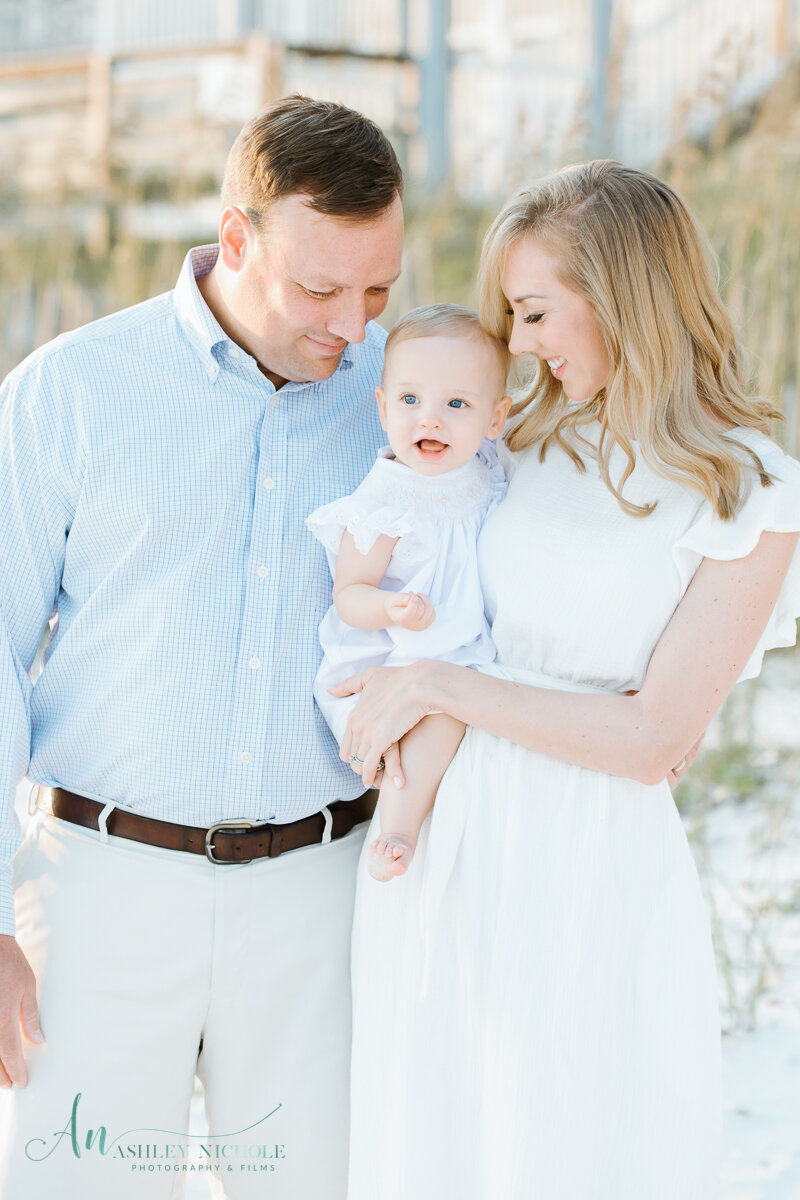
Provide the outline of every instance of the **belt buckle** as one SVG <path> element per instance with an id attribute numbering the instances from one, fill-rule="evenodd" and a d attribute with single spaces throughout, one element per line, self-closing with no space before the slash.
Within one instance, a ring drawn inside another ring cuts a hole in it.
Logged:
<path id="1" fill-rule="evenodd" d="M 252 862 L 252 859 L 242 860 L 222 860 L 215 857 L 213 839 L 216 832 L 222 830 L 228 832 L 243 832 L 253 828 L 253 823 L 240 821 L 234 822 L 218 822 L 207 829 L 205 837 L 205 854 L 209 862 L 218 865 L 242 865 Z"/>

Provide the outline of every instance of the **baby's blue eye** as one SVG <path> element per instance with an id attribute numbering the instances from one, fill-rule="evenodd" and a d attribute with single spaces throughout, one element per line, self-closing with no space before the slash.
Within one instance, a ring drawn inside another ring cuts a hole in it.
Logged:
<path id="1" fill-rule="evenodd" d="M 465 401 L 456 398 L 449 401 L 448 404 L 451 407 L 458 408 L 465 407 Z"/>
<path id="2" fill-rule="evenodd" d="M 409 405 L 417 404 L 417 398 L 413 393 L 408 393 L 401 396 L 401 403 Z"/>

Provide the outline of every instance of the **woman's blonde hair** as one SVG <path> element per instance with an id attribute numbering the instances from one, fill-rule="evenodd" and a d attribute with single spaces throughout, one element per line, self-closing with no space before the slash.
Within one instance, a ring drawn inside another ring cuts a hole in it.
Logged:
<path id="1" fill-rule="evenodd" d="M 721 519 L 735 517 L 745 499 L 755 471 L 764 487 L 772 483 L 757 454 L 725 433 L 733 426 L 750 427 L 770 435 L 770 422 L 781 415 L 768 401 L 749 396 L 745 360 L 718 290 L 718 265 L 709 242 L 678 193 L 651 174 L 603 160 L 559 170 L 513 198 L 497 217 L 484 238 L 479 276 L 481 321 L 493 335 L 509 339 L 513 319 L 500 282 L 510 248 L 534 236 L 559 262 L 562 282 L 588 301 L 600 325 L 612 367 L 605 388 L 578 405 L 569 402 L 560 384 L 541 363 L 529 392 L 510 411 L 521 418 L 505 438 L 512 451 L 538 444 L 541 460 L 552 443 L 561 446 L 581 470 L 585 468 L 577 447 L 593 453 L 593 444 L 581 436 L 581 428 L 597 420 L 601 428 L 596 454 L 601 476 L 626 513 L 645 517 L 655 505 L 633 505 L 621 493 L 635 466 L 634 441 L 643 459 L 657 474 L 692 485 L 710 500 Z M 609 474 L 610 456 L 616 444 L 626 453 L 627 466 L 616 485 Z"/>

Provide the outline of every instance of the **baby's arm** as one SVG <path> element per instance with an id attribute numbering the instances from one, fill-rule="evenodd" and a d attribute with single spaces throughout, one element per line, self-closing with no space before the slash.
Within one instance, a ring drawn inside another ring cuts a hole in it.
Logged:
<path id="1" fill-rule="evenodd" d="M 434 621 L 435 611 L 427 596 L 415 593 L 400 593 L 380 588 L 397 540 L 386 535 L 379 535 L 374 544 L 365 555 L 357 549 L 352 534 L 345 530 L 338 557 L 333 590 L 334 605 L 341 620 L 351 627 L 370 630 L 396 625 L 412 630 L 424 630 Z"/>
<path id="2" fill-rule="evenodd" d="M 413 856 L 423 821 L 432 808 L 439 785 L 460 744 L 465 728 L 464 724 L 444 713 L 436 713 L 426 717 L 402 738 L 400 745 L 406 782 L 402 790 L 398 790 L 389 776 L 381 782 L 379 803 L 380 835 L 368 848 L 367 863 L 370 874 L 378 880 L 386 881 L 406 871 Z"/>
<path id="3" fill-rule="evenodd" d="M 422 823 L 432 807 L 438 786 L 463 736 L 465 725 L 444 714 L 432 714 L 411 730 L 401 743 L 406 784 L 400 792 L 388 777 L 383 780 L 380 792 L 380 837 L 369 846 L 367 861 L 370 873 L 379 880 L 388 880 L 405 872 L 413 856 Z M 412 630 L 425 630 L 435 618 L 435 611 L 428 597 L 417 593 L 399 593 L 380 588 L 398 539 L 381 534 L 366 555 L 359 551 L 351 534 L 345 530 L 338 555 L 333 591 L 334 606 L 341 620 L 355 628 L 380 629 L 397 624 Z"/>

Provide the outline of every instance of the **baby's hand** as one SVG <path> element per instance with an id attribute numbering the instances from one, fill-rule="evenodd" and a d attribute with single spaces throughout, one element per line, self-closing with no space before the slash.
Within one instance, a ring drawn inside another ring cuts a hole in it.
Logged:
<path id="1" fill-rule="evenodd" d="M 386 602 L 387 624 L 396 625 L 412 631 L 421 631 L 427 629 L 435 619 L 435 610 L 427 595 L 419 593 L 396 593 L 388 596 Z"/>

